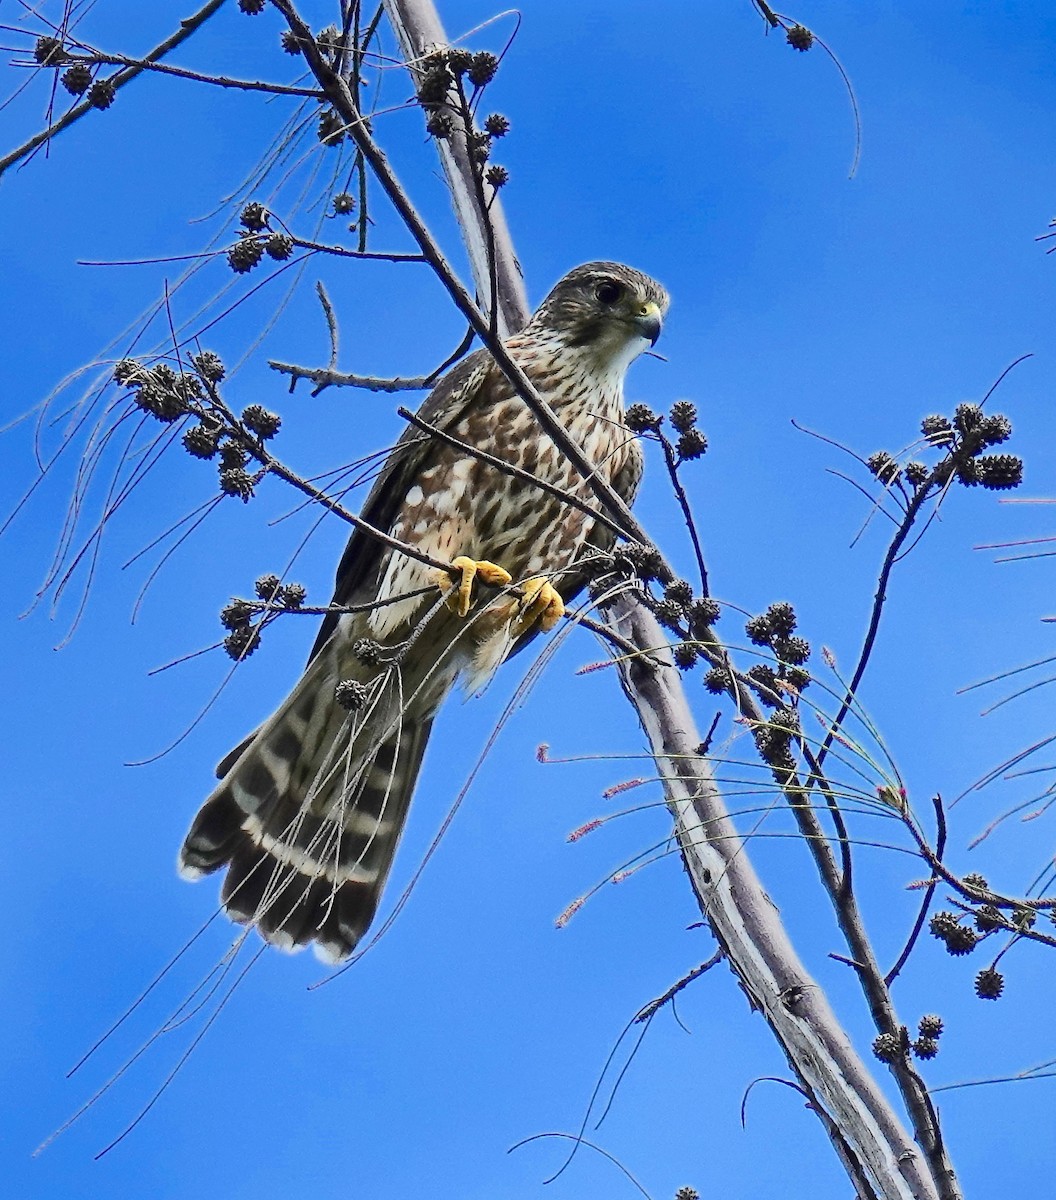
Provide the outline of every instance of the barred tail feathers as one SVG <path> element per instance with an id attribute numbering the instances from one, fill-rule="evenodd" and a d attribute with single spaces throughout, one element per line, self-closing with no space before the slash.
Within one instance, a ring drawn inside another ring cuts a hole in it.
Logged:
<path id="1" fill-rule="evenodd" d="M 236 760 L 226 759 L 227 774 L 199 811 L 180 853 L 181 874 L 193 878 L 226 867 L 221 901 L 233 920 L 255 925 L 268 942 L 291 949 L 315 941 L 320 955 L 335 962 L 348 956 L 371 923 L 395 854 L 439 698 L 413 698 L 404 706 L 397 678 L 376 677 L 361 708 L 349 713 L 334 701 L 335 674 L 324 653 L 313 660 L 304 678 L 278 712 L 245 744 Z"/>

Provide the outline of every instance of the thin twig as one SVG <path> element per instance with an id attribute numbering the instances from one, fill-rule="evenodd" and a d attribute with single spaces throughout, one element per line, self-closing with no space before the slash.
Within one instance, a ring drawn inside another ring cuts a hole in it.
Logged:
<path id="1" fill-rule="evenodd" d="M 914 925 L 902 951 L 892 968 L 887 972 L 884 978 L 885 984 L 889 989 L 904 967 L 922 932 L 934 895 L 938 881 L 934 876 L 926 888 L 924 897 Z M 936 861 L 941 861 L 946 848 L 947 828 L 941 796 L 937 795 L 933 798 L 936 820 L 936 841 L 934 853 Z"/>

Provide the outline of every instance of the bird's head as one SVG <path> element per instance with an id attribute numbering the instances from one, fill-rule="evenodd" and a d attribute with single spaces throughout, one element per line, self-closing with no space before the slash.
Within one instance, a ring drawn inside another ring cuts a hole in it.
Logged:
<path id="1" fill-rule="evenodd" d="M 595 356 L 599 367 L 608 371 L 621 371 L 659 337 L 663 317 L 670 303 L 666 290 L 653 279 L 630 267 L 612 262 L 590 262 L 569 272 L 552 289 L 531 320 L 529 328 L 537 332 L 556 333 L 566 347 L 580 347 Z"/>

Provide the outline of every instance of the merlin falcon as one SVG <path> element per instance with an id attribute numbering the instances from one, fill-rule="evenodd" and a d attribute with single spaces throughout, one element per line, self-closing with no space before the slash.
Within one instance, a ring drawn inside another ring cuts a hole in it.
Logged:
<path id="1" fill-rule="evenodd" d="M 180 872 L 189 879 L 226 868 L 221 901 L 231 919 L 256 928 L 269 943 L 291 949 L 313 942 L 320 957 L 333 962 L 348 958 L 373 919 L 396 850 L 436 710 L 458 678 L 471 693 L 482 687 L 507 657 L 560 621 L 565 603 L 586 586 L 586 561 L 612 547 L 611 531 L 534 480 L 592 502 L 590 486 L 551 441 L 485 348 L 471 354 L 440 380 L 419 409 L 420 420 L 450 436 L 449 442 L 409 426 L 382 468 L 360 514 L 366 523 L 451 568 L 443 572 L 356 529 L 339 563 L 333 605 L 360 610 L 326 615 L 302 677 L 274 714 L 218 765 L 218 785 L 197 814 L 180 852 Z M 595 262 L 576 268 L 560 280 L 522 330 L 504 344 L 595 469 L 628 504 L 634 500 L 642 472 L 641 449 L 624 423 L 623 382 L 628 365 L 657 339 L 670 300 L 658 282 L 617 263 Z M 519 478 L 470 453 L 474 448 L 530 474 Z"/>

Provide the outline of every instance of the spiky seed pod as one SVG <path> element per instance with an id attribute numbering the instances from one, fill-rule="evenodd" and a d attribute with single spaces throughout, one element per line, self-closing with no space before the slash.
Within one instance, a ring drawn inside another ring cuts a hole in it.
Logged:
<path id="1" fill-rule="evenodd" d="M 318 120 L 317 133 L 318 140 L 324 145 L 330 147 L 339 145 L 345 138 L 344 122 L 340 115 L 332 108 L 326 108 L 321 112 Z"/>
<path id="2" fill-rule="evenodd" d="M 984 412 L 977 404 L 966 402 L 957 406 L 954 414 L 953 423 L 958 432 L 964 437 L 979 433 L 984 419 Z"/>
<path id="3" fill-rule="evenodd" d="M 320 50 L 328 55 L 332 55 L 341 47 L 342 41 L 341 34 L 336 25 L 330 24 L 319 32 L 316 36 L 316 43 Z"/>
<path id="4" fill-rule="evenodd" d="M 278 600 L 285 608 L 295 610 L 301 608 L 307 596 L 306 588 L 301 584 L 294 582 L 285 585 L 279 590 Z"/>
<path id="5" fill-rule="evenodd" d="M 920 1036 L 938 1040 L 944 1030 L 944 1024 L 942 1018 L 937 1015 L 929 1014 L 922 1017 L 919 1022 L 918 1029 Z"/>
<path id="6" fill-rule="evenodd" d="M 929 929 L 933 936 L 945 941 L 952 930 L 958 928 L 959 924 L 956 914 L 947 910 L 943 910 L 934 914 L 929 921 Z"/>
<path id="7" fill-rule="evenodd" d="M 290 258 L 294 249 L 294 243 L 292 237 L 285 233 L 275 232 L 265 241 L 265 250 L 269 257 L 277 261 L 284 261 Z"/>
<path id="8" fill-rule="evenodd" d="M 247 406 L 240 417 L 244 426 L 263 440 L 267 440 L 275 436 L 281 427 L 281 418 L 260 405 L 255 404 Z"/>
<path id="9" fill-rule="evenodd" d="M 930 1037 L 920 1037 L 912 1043 L 913 1052 L 919 1059 L 926 1060 L 933 1059 L 937 1054 L 939 1050 L 939 1045 L 938 1041 Z"/>
<path id="10" fill-rule="evenodd" d="M 147 369 L 138 361 L 134 359 L 123 359 L 116 364 L 113 373 L 113 379 L 120 386 L 132 385 L 136 386 L 147 373 Z"/>
<path id="11" fill-rule="evenodd" d="M 255 593 L 260 600 L 269 603 L 274 602 L 281 583 L 280 577 L 273 573 L 268 573 L 258 578 L 255 582 L 254 587 Z"/>
<path id="12" fill-rule="evenodd" d="M 335 195 L 332 199 L 332 204 L 335 214 L 340 215 L 346 215 L 352 213 L 356 207 L 356 198 L 349 193 L 342 192 Z"/>
<path id="13" fill-rule="evenodd" d="M 809 29 L 800 24 L 794 24 L 787 29 L 786 36 L 786 42 L 796 50 L 800 52 L 806 52 L 812 48 L 814 41 L 814 35 Z"/>
<path id="14" fill-rule="evenodd" d="M 772 668 L 765 664 L 759 663 L 749 668 L 745 675 L 762 689 L 758 694 L 762 702 L 769 707 L 776 707 L 779 703 L 779 692 L 777 688 L 777 677 Z"/>
<path id="15" fill-rule="evenodd" d="M 986 933 L 1001 929 L 1007 928 L 1007 923 L 1004 919 L 999 909 L 992 905 L 984 905 L 975 912 L 974 917 L 976 929 L 982 933 Z"/>
<path id="16" fill-rule="evenodd" d="M 473 160 L 479 164 L 486 162 L 490 156 L 492 140 L 486 132 L 475 132 L 470 139 L 470 152 Z"/>
<path id="17" fill-rule="evenodd" d="M 772 643 L 776 655 L 784 663 L 792 665 L 800 665 L 809 659 L 811 651 L 810 643 L 804 638 L 797 636 L 786 638 L 773 638 Z"/>
<path id="18" fill-rule="evenodd" d="M 798 711 L 789 705 L 783 705 L 776 708 L 770 719 L 770 728 L 781 736 L 789 736 L 798 732 L 800 728 L 800 721 Z"/>
<path id="19" fill-rule="evenodd" d="M 220 490 L 227 495 L 236 496 L 246 503 L 252 498 L 254 490 L 253 478 L 248 472 L 241 468 L 221 469 L 219 476 Z"/>
<path id="20" fill-rule="evenodd" d="M 216 353 L 206 350 L 192 358 L 192 364 L 201 377 L 212 383 L 220 382 L 225 376 L 225 367 L 221 359 Z"/>
<path id="21" fill-rule="evenodd" d="M 1012 436 L 1012 424 L 1006 416 L 999 414 L 984 416 L 980 423 L 978 431 L 983 446 L 987 447 L 1003 443 Z"/>
<path id="22" fill-rule="evenodd" d="M 985 488 L 992 490 L 1004 490 L 1016 488 L 1022 483 L 1023 473 L 1023 464 L 1021 459 L 1014 455 L 1003 454 L 983 456 L 975 460 L 980 484 Z"/>
<path id="23" fill-rule="evenodd" d="M 280 43 L 284 52 L 290 55 L 296 55 L 301 53 L 301 47 L 300 40 L 292 31 L 287 29 L 282 32 L 280 39 Z"/>
<path id="24" fill-rule="evenodd" d="M 785 669 L 784 674 L 785 681 L 798 692 L 802 692 L 811 683 L 811 677 L 809 672 L 798 666 L 790 666 Z"/>
<path id="25" fill-rule="evenodd" d="M 446 60 L 451 71 L 458 77 L 464 74 L 472 67 L 473 53 L 461 47 L 454 47 L 447 51 Z"/>
<path id="26" fill-rule="evenodd" d="M 699 655 L 696 646 L 690 643 L 680 643 L 674 647 L 673 656 L 676 666 L 683 670 L 687 670 L 693 667 L 696 663 Z"/>
<path id="27" fill-rule="evenodd" d="M 369 690 L 368 686 L 356 680 L 348 679 L 339 681 L 335 687 L 334 696 L 336 702 L 347 711 L 352 712 L 357 711 L 363 707 L 369 698 Z"/>
<path id="28" fill-rule="evenodd" d="M 498 58 L 492 53 L 487 51 L 481 51 L 473 54 L 467 73 L 470 82 L 477 87 L 484 87 L 493 80 L 497 72 L 499 64 Z"/>
<path id="29" fill-rule="evenodd" d="M 170 390 L 175 386 L 177 375 L 175 370 L 166 363 L 159 363 L 148 372 L 150 379 L 157 383 L 161 387 Z"/>
<path id="30" fill-rule="evenodd" d="M 940 446 L 949 444 L 953 439 L 953 431 L 951 423 L 944 415 L 934 414 L 924 418 L 921 423 L 921 430 L 923 435 L 932 446 Z"/>
<path id="31" fill-rule="evenodd" d="M 68 61 L 69 57 L 60 39 L 47 35 L 37 37 L 34 47 L 33 57 L 39 65 L 53 67 L 61 65 Z"/>
<path id="32" fill-rule="evenodd" d="M 945 939 L 947 952 L 955 956 L 963 956 L 974 950 L 979 940 L 979 935 L 973 927 L 965 925 L 957 925 L 955 929 L 951 930 Z"/>
<path id="33" fill-rule="evenodd" d="M 190 455 L 201 459 L 210 459 L 216 454 L 218 443 L 219 429 L 202 424 L 197 424 L 187 429 L 182 438 L 182 444 Z"/>
<path id="34" fill-rule="evenodd" d="M 699 1194 L 694 1188 L 686 1186 L 678 1189 L 675 1195 L 675 1200 L 700 1200 Z"/>
<path id="35" fill-rule="evenodd" d="M 454 82 L 453 77 L 445 61 L 439 60 L 421 74 L 419 79 L 417 91 L 418 100 L 424 106 L 430 106 L 442 103 L 446 98 Z"/>
<path id="36" fill-rule="evenodd" d="M 882 1033 L 875 1038 L 872 1044 L 873 1054 L 881 1061 L 887 1063 L 893 1063 L 901 1059 L 904 1053 L 901 1037 L 897 1034 L 891 1033 Z"/>
<path id="37" fill-rule="evenodd" d="M 257 15 L 264 11 L 266 0 L 238 0 L 238 6 L 241 12 L 247 15 Z"/>
<path id="38" fill-rule="evenodd" d="M 710 693 L 718 695 L 727 692 L 732 686 L 732 679 L 728 671 L 722 667 L 713 667 L 706 672 L 703 682 L 706 688 Z"/>
<path id="39" fill-rule="evenodd" d="M 249 459 L 248 452 L 235 440 L 225 440 L 220 447 L 220 463 L 221 469 L 236 469 L 245 467 Z"/>
<path id="40" fill-rule="evenodd" d="M 899 478 L 901 471 L 900 466 L 888 452 L 881 450 L 869 456 L 866 460 L 866 465 L 871 474 L 880 482 L 886 484 L 892 483 Z"/>
<path id="41" fill-rule="evenodd" d="M 441 111 L 433 111 L 426 122 L 426 132 L 439 140 L 449 139 L 454 130 L 454 122 L 450 115 Z"/>
<path id="42" fill-rule="evenodd" d="M 232 659 L 239 661 L 249 657 L 258 648 L 260 641 L 260 634 L 257 628 L 248 625 L 232 631 L 225 639 L 223 643 L 225 650 Z"/>
<path id="43" fill-rule="evenodd" d="M 777 602 L 770 605 L 767 610 L 766 616 L 770 629 L 775 636 L 787 638 L 793 634 L 797 624 L 797 619 L 793 605 L 788 602 Z"/>
<path id="44" fill-rule="evenodd" d="M 911 461 L 906 464 L 904 468 L 904 473 L 905 477 L 910 484 L 915 487 L 919 487 L 927 481 L 930 476 L 931 472 L 927 465 L 918 461 Z"/>
<path id="45" fill-rule="evenodd" d="M 662 568 L 662 557 L 655 548 L 637 543 L 627 543 L 619 547 L 613 554 L 614 566 L 627 568 L 640 579 L 646 582 L 657 578 Z"/>
<path id="46" fill-rule="evenodd" d="M 795 769 L 796 763 L 789 747 L 789 738 L 781 731 L 765 727 L 754 730 L 755 743 L 758 753 L 765 763 L 776 770 L 789 772 Z"/>
<path id="47" fill-rule="evenodd" d="M 689 604 L 693 597 L 691 585 L 685 580 L 674 580 L 666 585 L 664 591 L 664 597 L 684 607 Z"/>
<path id="48" fill-rule="evenodd" d="M 1037 914 L 1035 909 L 1025 906 L 1014 909 L 1011 915 L 1011 919 L 1016 928 L 1022 930 L 1027 930 L 1033 927 L 1036 922 Z"/>
<path id="49" fill-rule="evenodd" d="M 502 137 L 506 135 L 510 128 L 510 123 L 508 119 L 505 115 L 498 113 L 492 113 L 485 119 L 484 126 L 485 130 L 493 137 Z"/>
<path id="50" fill-rule="evenodd" d="M 91 68 L 85 62 L 76 62 L 62 74 L 61 79 L 64 88 L 72 95 L 82 95 L 90 86 L 93 78 Z"/>
<path id="51" fill-rule="evenodd" d="M 624 423 L 631 432 L 640 434 L 658 430 L 663 419 L 644 403 L 634 403 L 627 408 L 624 417 Z"/>
<path id="52" fill-rule="evenodd" d="M 253 269 L 261 261 L 264 251 L 262 243 L 251 235 L 242 238 L 228 250 L 227 255 L 228 264 L 235 273 L 246 273 Z"/>
<path id="53" fill-rule="evenodd" d="M 681 434 L 676 443 L 676 451 L 680 459 L 690 461 L 697 459 L 706 453 L 708 446 L 707 438 L 700 430 L 693 428 Z"/>
<path id="54" fill-rule="evenodd" d="M 697 419 L 697 408 L 692 402 L 685 400 L 679 400 L 674 403 L 670 410 L 670 420 L 673 427 L 678 433 L 685 433 L 692 429 Z"/>
<path id="55" fill-rule="evenodd" d="M 173 390 L 180 396 L 188 401 L 194 401 L 201 400 L 203 396 L 203 391 L 201 383 L 197 376 L 193 374 L 181 372 L 176 378 Z"/>
<path id="56" fill-rule="evenodd" d="M 955 463 L 955 472 L 959 481 L 966 486 L 975 486 L 980 482 L 981 472 L 977 460 L 973 458 L 961 459 Z"/>
<path id="57" fill-rule="evenodd" d="M 654 614 L 661 625 L 670 630 L 678 632 L 683 614 L 683 605 L 668 599 L 661 599 L 653 604 Z"/>
<path id="58" fill-rule="evenodd" d="M 764 613 L 750 618 L 745 625 L 745 631 L 749 639 L 753 644 L 761 646 L 769 646 L 772 636 L 772 632 L 768 616 Z"/>
<path id="59" fill-rule="evenodd" d="M 987 878 L 978 872 L 972 872 L 965 875 L 962 880 L 964 885 L 977 890 L 986 891 L 989 887 Z"/>
<path id="60" fill-rule="evenodd" d="M 172 423 L 188 412 L 187 402 L 172 389 L 172 382 L 167 379 L 158 379 L 156 370 L 147 378 L 133 395 L 133 400 L 138 407 L 154 416 L 162 422 Z"/>
<path id="61" fill-rule="evenodd" d="M 220 622 L 225 629 L 232 631 L 245 627 L 250 621 L 253 611 L 252 606 L 243 600 L 234 599 L 220 612 Z"/>
<path id="62" fill-rule="evenodd" d="M 365 638 L 360 638 L 353 643 L 352 652 L 359 662 L 368 667 L 375 667 L 381 664 L 382 656 L 382 646 L 376 641 Z"/>
<path id="63" fill-rule="evenodd" d="M 997 1000 L 1001 995 L 1004 988 L 1004 978 L 1001 972 L 992 967 L 981 970 L 977 975 L 975 982 L 975 989 L 977 996 L 981 999 Z"/>
<path id="64" fill-rule="evenodd" d="M 108 79 L 97 79 L 92 83 L 87 92 L 87 102 L 96 109 L 103 110 L 107 109 L 113 104 L 116 94 L 116 87 L 113 81 Z"/>
<path id="65" fill-rule="evenodd" d="M 486 181 L 496 190 L 504 186 L 509 180 L 509 172 L 505 167 L 496 164 L 489 167 L 485 175 Z"/>
<path id="66" fill-rule="evenodd" d="M 713 624 L 718 621 L 721 615 L 721 607 L 718 602 L 709 597 L 701 597 L 690 602 L 687 606 L 687 615 L 694 630 L 702 629 Z"/>

